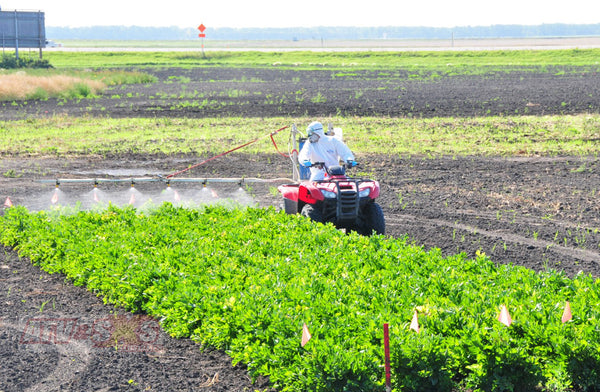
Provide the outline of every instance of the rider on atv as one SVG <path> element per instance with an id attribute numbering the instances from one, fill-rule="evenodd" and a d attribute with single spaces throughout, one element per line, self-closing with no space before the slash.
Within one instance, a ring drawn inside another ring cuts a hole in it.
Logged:
<path id="1" fill-rule="evenodd" d="M 310 124 L 307 128 L 307 135 L 309 143 L 305 143 L 298 156 L 298 160 L 304 167 L 310 167 L 311 175 L 309 180 L 314 181 L 323 180 L 326 173 L 326 168 L 339 165 L 341 161 L 345 162 L 349 167 L 356 166 L 355 158 L 349 148 L 339 139 L 335 137 L 325 135 L 322 123 L 315 121 Z M 325 167 L 314 166 L 312 165 L 318 162 L 324 163 Z"/>

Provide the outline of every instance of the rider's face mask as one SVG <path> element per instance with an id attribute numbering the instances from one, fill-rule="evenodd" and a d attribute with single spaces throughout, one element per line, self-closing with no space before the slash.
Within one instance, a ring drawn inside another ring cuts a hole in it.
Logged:
<path id="1" fill-rule="evenodd" d="M 314 133 L 309 136 L 309 141 L 310 143 L 314 143 L 318 142 L 318 141 L 320 137 L 318 134 Z"/>

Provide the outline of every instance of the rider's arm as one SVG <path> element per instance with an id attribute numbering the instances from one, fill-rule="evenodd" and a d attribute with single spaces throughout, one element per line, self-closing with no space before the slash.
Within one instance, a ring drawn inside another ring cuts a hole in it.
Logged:
<path id="1" fill-rule="evenodd" d="M 340 160 L 344 161 L 345 162 L 350 161 L 354 161 L 355 159 L 354 155 L 353 154 L 346 144 L 341 141 L 337 139 L 333 139 L 334 144 L 335 143 L 337 152 Z"/>

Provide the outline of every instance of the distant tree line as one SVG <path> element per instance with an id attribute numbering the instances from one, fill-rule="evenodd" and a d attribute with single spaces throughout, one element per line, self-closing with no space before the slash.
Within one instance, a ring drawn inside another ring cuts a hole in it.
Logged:
<path id="1" fill-rule="evenodd" d="M 324 27 L 304 28 L 300 27 L 280 28 L 209 28 L 205 31 L 207 39 L 220 40 L 312 40 L 316 39 L 337 40 L 380 39 L 447 39 L 453 36 L 457 39 L 466 38 L 526 38 L 551 37 L 600 36 L 600 24 L 577 25 L 573 24 L 543 24 L 541 25 L 511 25 L 469 26 L 446 28 L 428 27 Z M 197 39 L 199 31 L 194 28 L 162 27 L 118 26 L 92 26 L 90 27 L 46 27 L 46 36 L 52 39 L 117 40 L 180 40 Z"/>

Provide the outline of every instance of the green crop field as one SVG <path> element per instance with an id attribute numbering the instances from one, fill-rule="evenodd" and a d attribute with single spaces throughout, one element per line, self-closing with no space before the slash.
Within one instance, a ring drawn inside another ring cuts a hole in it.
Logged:
<path id="1" fill-rule="evenodd" d="M 227 209 L 221 206 L 192 210 L 166 205 L 142 214 L 131 208 L 61 214 L 57 212 L 28 213 L 24 208 L 11 208 L 0 220 L 0 240 L 49 272 L 62 272 L 77 285 L 84 285 L 107 301 L 134 311 L 143 311 L 162 320 L 163 327 L 174 336 L 190 337 L 205 346 L 225 349 L 236 362 L 243 361 L 254 374 L 269 375 L 274 385 L 283 391 L 354 391 L 384 388 L 382 324 L 391 325 L 393 385 L 397 391 L 504 390 L 535 390 L 540 384 L 549 390 L 592 390 L 600 381 L 600 335 L 596 326 L 600 320 L 598 280 L 582 274 L 571 280 L 558 272 L 536 273 L 521 267 L 497 266 L 483 255 L 471 261 L 462 255 L 444 258 L 435 250 L 427 252 L 400 239 L 346 235 L 329 225 L 315 224 L 303 218 L 266 209 Z M 515 322 L 510 327 L 498 321 L 500 306 L 506 306 Z M 303 323 L 308 326 L 313 337 L 304 347 L 300 346 Z M 562 320 L 563 310 L 569 300 L 574 315 L 571 320 Z M 409 327 L 415 310 L 418 314 L 419 332 Z"/>

